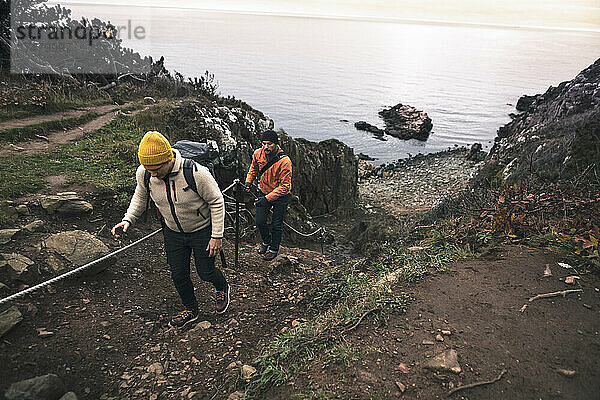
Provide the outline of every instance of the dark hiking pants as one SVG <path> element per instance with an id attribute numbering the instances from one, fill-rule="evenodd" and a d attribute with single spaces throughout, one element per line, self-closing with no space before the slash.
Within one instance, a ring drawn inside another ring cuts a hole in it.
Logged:
<path id="1" fill-rule="evenodd" d="M 291 199 L 291 194 L 286 195 L 278 198 L 265 207 L 256 207 L 256 212 L 255 221 L 260 233 L 263 243 L 269 245 L 271 251 L 277 252 L 281 243 L 283 228 L 283 223 L 285 215 L 287 211 L 288 205 Z M 272 207 L 273 213 L 271 220 L 271 225 L 270 230 L 267 221 L 268 214 Z"/>
<path id="2" fill-rule="evenodd" d="M 196 269 L 198 274 L 202 280 L 212 283 L 217 290 L 225 290 L 227 285 L 226 279 L 221 271 L 215 267 L 215 257 L 209 257 L 206 248 L 211 237 L 211 226 L 192 233 L 182 233 L 174 231 L 163 225 L 163 232 L 167 261 L 170 267 L 172 280 L 180 296 L 185 309 L 195 311 L 199 308 L 194 292 L 194 288 L 190 276 L 190 266 L 191 254 L 193 250 Z"/>

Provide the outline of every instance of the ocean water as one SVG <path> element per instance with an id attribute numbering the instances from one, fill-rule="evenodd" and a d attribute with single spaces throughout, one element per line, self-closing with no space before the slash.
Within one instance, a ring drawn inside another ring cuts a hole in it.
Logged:
<path id="1" fill-rule="evenodd" d="M 72 5 L 74 16 L 96 16 L 120 25 L 131 21 L 132 26 L 144 26 L 145 39 L 129 38 L 123 34 L 124 43 L 140 53 L 165 58 L 166 67 L 188 76 L 200 76 L 207 70 L 215 74 L 221 94 L 235 96 L 274 119 L 276 128 L 281 128 L 293 136 L 315 141 L 336 138 L 361 152 L 377 158 L 377 163 L 388 162 L 419 153 L 427 153 L 479 142 L 489 150 L 499 127 L 510 121 L 508 114 L 515 111 L 514 106 L 521 95 L 542 93 L 550 86 L 572 78 L 600 56 L 600 32 L 588 31 L 542 30 L 425 23 L 408 23 L 242 14 L 183 9 L 118 6 Z M 426 143 L 415 140 L 404 141 L 388 136 L 386 142 L 373 139 L 371 134 L 355 130 L 353 123 L 362 120 L 384 128 L 377 111 L 401 102 L 423 110 L 432 118 L 433 130 Z"/>

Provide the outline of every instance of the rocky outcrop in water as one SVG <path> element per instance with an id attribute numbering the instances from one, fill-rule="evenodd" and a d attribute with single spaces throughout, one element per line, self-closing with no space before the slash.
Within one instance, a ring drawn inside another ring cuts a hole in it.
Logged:
<path id="1" fill-rule="evenodd" d="M 514 120 L 498 130 L 496 142 L 490 152 L 488 170 L 493 169 L 489 175 L 502 171 L 501 175 L 508 183 L 527 180 L 542 180 L 577 179 L 581 182 L 588 180 L 595 181 L 600 173 L 600 59 L 576 76 L 573 80 L 561 83 L 556 87 L 551 87 L 543 94 L 537 95 L 524 113 L 515 116 Z"/>
<path id="2" fill-rule="evenodd" d="M 379 128 L 364 121 L 359 121 L 354 124 L 354 125 L 356 129 L 372 133 L 376 136 L 380 137 L 384 135 L 385 131 Z"/>
<path id="3" fill-rule="evenodd" d="M 380 111 L 379 114 L 384 120 L 386 127 L 385 132 L 390 135 L 404 140 L 411 139 L 417 139 L 422 141 L 426 141 L 433 126 L 432 122 L 426 113 L 413 107 L 399 103 L 391 108 Z"/>

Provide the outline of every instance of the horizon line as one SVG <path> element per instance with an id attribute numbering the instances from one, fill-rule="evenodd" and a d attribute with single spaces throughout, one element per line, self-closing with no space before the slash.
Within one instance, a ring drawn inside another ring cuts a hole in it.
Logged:
<path id="1" fill-rule="evenodd" d="M 425 24 L 461 26 L 468 26 L 486 28 L 509 29 L 536 30 L 600 33 L 600 28 L 570 27 L 541 26 L 535 25 L 516 25 L 496 23 L 458 21 L 412 18 L 389 17 L 367 16 L 339 15 L 327 15 L 258 11 L 236 10 L 210 9 L 196 7 L 152 5 L 114 3 L 109 4 L 90 1 L 70 1 L 48 0 L 47 3 L 52 4 L 58 4 L 66 7 L 68 5 L 101 6 L 106 5 L 124 7 L 158 8 L 165 9 L 192 10 L 207 12 L 260 16 L 288 17 L 293 18 L 305 18 L 358 21 L 373 22 Z"/>

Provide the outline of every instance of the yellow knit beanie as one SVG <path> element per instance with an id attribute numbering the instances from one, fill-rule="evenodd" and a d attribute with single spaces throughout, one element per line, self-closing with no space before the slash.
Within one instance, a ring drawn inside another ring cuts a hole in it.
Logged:
<path id="1" fill-rule="evenodd" d="M 156 131 L 148 131 L 142 139 L 139 145 L 138 156 L 139 160 L 142 165 L 158 165 L 170 161 L 173 157 L 173 152 L 168 140 L 163 135 Z"/>

